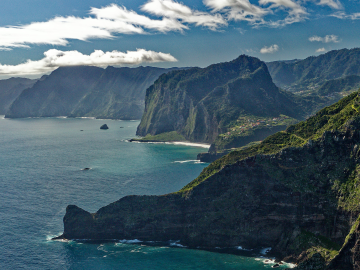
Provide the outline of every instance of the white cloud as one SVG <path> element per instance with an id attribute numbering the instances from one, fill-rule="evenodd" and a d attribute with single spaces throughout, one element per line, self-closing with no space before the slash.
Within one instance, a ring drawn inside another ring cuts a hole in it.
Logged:
<path id="1" fill-rule="evenodd" d="M 324 47 L 322 48 L 320 48 L 315 51 L 317 52 L 325 52 L 326 50 Z"/>
<path id="2" fill-rule="evenodd" d="M 360 13 L 357 13 L 347 14 L 344 12 L 336 12 L 332 14 L 329 16 L 335 17 L 341 19 L 345 19 L 356 20 L 360 19 Z"/>
<path id="3" fill-rule="evenodd" d="M 337 43 L 341 41 L 337 38 L 339 37 L 335 35 L 326 35 L 325 37 L 313 36 L 309 38 L 309 41 L 312 42 L 316 41 L 317 42 L 329 43 L 332 42 Z"/>
<path id="4" fill-rule="evenodd" d="M 269 53 L 273 53 L 278 51 L 279 50 L 279 46 L 277 44 L 273 44 L 275 45 L 272 45 L 268 47 L 264 46 L 260 51 L 260 53 L 264 54 Z"/>
<path id="5" fill-rule="evenodd" d="M 162 19 L 156 20 L 119 6 L 112 4 L 106 7 L 100 8 L 91 8 L 89 17 L 82 18 L 73 16 L 65 17 L 56 17 L 48 21 L 42 22 L 34 22 L 27 25 L 0 27 L 0 49 L 15 47 L 29 47 L 29 44 L 36 44 L 67 45 L 70 39 L 82 40 L 85 41 L 91 39 L 113 39 L 115 34 L 146 34 L 148 30 L 158 31 L 163 33 L 171 31 L 182 31 L 189 28 L 187 24 L 194 24 L 198 26 L 204 26 L 214 30 L 221 26 L 228 24 L 221 15 L 195 11 L 186 6 L 170 0 L 151 0 L 142 7 L 143 10 L 156 15 L 162 16 Z M 159 4 L 163 8 L 160 10 L 155 9 Z"/>
<path id="6" fill-rule="evenodd" d="M 93 38 L 106 39 L 113 38 L 112 33 L 133 34 L 140 34 L 145 33 L 143 29 L 125 22 L 109 20 L 98 18 L 57 17 L 46 22 L 35 22 L 28 25 L 18 26 L 0 27 L 0 47 L 28 47 L 28 44 L 40 44 L 63 45 L 68 44 L 68 39 L 87 40 Z"/>
<path id="7" fill-rule="evenodd" d="M 214 30 L 223 25 L 227 25 L 227 23 L 223 17 L 219 14 L 210 14 L 205 12 L 201 12 L 192 10 L 188 7 L 180 3 L 170 0 L 151 0 L 142 6 L 142 10 L 154 15 L 168 18 L 180 20 L 185 23 L 189 23 L 194 24 L 197 26 L 205 26 L 209 28 Z"/>
<path id="8" fill-rule="evenodd" d="M 305 7 L 301 6 L 298 2 L 295 2 L 291 0 L 260 0 L 259 3 L 263 5 L 270 4 L 271 4 L 268 8 L 271 10 L 280 11 L 285 10 L 288 14 L 283 20 L 279 20 L 274 22 L 269 22 L 268 25 L 274 27 L 279 27 L 294 23 L 303 21 L 307 19 L 308 13 Z"/>
<path id="9" fill-rule="evenodd" d="M 137 51 L 128 51 L 125 53 L 117 51 L 108 52 L 104 52 L 100 50 L 96 50 L 89 55 L 85 55 L 77 51 L 63 51 L 52 49 L 44 52 L 45 57 L 43 59 L 36 61 L 28 60 L 24 63 L 17 65 L 0 65 L 0 74 L 7 75 L 20 75 L 39 74 L 48 72 L 54 70 L 59 67 L 84 65 L 89 66 L 123 65 L 128 64 L 137 65 L 146 62 L 154 63 L 155 62 L 173 62 L 178 61 L 172 55 L 164 53 L 151 51 L 147 51 L 143 49 L 137 49 Z"/>
<path id="10" fill-rule="evenodd" d="M 94 15 L 100 19 L 112 20 L 118 22 L 118 21 L 133 25 L 141 26 L 148 29 L 156 30 L 162 32 L 177 31 L 181 31 L 184 29 L 188 29 L 188 27 L 184 25 L 175 19 L 163 18 L 160 20 L 153 20 L 146 16 L 137 14 L 135 11 L 128 10 L 124 7 L 120 7 L 114 4 L 108 6 L 103 8 L 91 8 L 90 14 Z"/>
<path id="11" fill-rule="evenodd" d="M 204 0 L 205 5 L 213 10 L 213 12 L 220 11 L 226 11 L 228 20 L 242 21 L 246 21 L 254 23 L 263 21 L 263 17 L 271 12 L 259 6 L 254 5 L 249 2 L 249 0 Z"/>
<path id="12" fill-rule="evenodd" d="M 204 4 L 213 10 L 213 12 L 220 11 L 227 13 L 227 18 L 230 20 L 247 21 L 257 26 L 261 26 L 261 25 L 273 27 L 280 27 L 297 22 L 304 21 L 307 17 L 308 13 L 305 8 L 297 2 L 290 0 L 260 0 L 258 5 L 251 4 L 248 0 L 204 0 Z M 270 15 L 274 15 L 278 12 L 284 12 L 284 10 L 287 14 L 284 19 L 273 21 L 265 20 L 265 16 Z"/>
<path id="13" fill-rule="evenodd" d="M 319 5 L 328 6 L 334 9 L 342 9 L 343 7 L 341 3 L 339 2 L 341 1 L 335 0 L 319 0 L 321 1 L 317 4 Z"/>

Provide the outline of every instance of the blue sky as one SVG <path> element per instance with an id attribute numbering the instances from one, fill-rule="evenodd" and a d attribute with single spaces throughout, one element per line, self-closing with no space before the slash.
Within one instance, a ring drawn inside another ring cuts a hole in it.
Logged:
<path id="1" fill-rule="evenodd" d="M 249 0 L 202 0 L 177 2 L 173 0 L 116 0 L 112 1 L 102 0 L 2 0 L 0 14 L 0 77 L 23 76 L 36 76 L 50 72 L 59 66 L 77 65 L 118 66 L 131 66 L 146 65 L 163 67 L 182 66 L 197 66 L 204 67 L 210 64 L 232 60 L 241 54 L 245 54 L 257 57 L 265 61 L 300 59 L 319 54 L 335 49 L 359 47 L 360 10 L 358 1 L 326 0 Z"/>

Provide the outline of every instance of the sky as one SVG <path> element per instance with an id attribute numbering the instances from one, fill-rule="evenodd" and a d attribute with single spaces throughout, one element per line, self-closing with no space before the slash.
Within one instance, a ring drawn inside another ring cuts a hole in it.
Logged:
<path id="1" fill-rule="evenodd" d="M 0 78 L 19 77 L 38 77 L 62 66 L 89 65 L 104 67 L 109 66 L 132 66 L 189 67 L 194 66 L 205 67 L 214 63 L 229 61 L 243 54 L 257 57 L 264 61 L 300 59 L 338 49 L 360 47 L 360 4 L 359 0 L 211 0 L 178 1 L 170 0 L 35 0 L 1 0 L 0 19 Z"/>

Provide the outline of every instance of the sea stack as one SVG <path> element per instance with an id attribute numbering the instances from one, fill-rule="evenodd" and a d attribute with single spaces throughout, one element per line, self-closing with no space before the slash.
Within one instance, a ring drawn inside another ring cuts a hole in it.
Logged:
<path id="1" fill-rule="evenodd" d="M 99 128 L 105 130 L 109 129 L 110 128 L 106 125 L 108 124 L 104 124 Z"/>

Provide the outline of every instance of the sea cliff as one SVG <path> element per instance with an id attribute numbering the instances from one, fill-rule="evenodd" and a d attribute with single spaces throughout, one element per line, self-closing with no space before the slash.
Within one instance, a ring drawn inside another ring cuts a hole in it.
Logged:
<path id="1" fill-rule="evenodd" d="M 68 206 L 64 219 L 64 233 L 58 238 L 103 240 L 108 239 L 137 239 L 148 241 L 180 240 L 181 244 L 191 247 L 216 247 L 241 246 L 245 248 L 271 247 L 273 254 L 279 258 L 298 263 L 298 269 L 355 269 L 359 263 L 356 247 L 358 246 L 358 221 L 360 197 L 357 187 L 360 182 L 360 97 L 355 93 L 322 110 L 308 120 L 290 127 L 284 132 L 279 132 L 269 137 L 261 143 L 240 151 L 234 151 L 211 164 L 193 181 L 178 192 L 160 196 L 128 196 L 100 209 L 92 214 L 74 205 Z M 343 265 L 349 268 L 335 268 Z"/>

